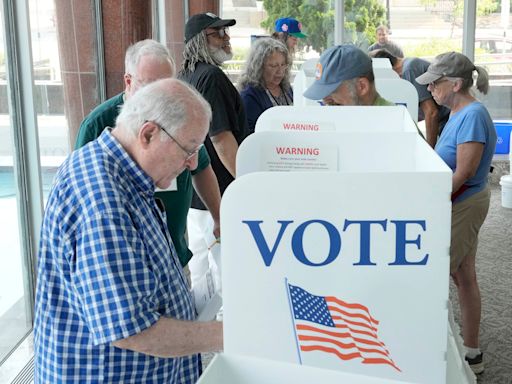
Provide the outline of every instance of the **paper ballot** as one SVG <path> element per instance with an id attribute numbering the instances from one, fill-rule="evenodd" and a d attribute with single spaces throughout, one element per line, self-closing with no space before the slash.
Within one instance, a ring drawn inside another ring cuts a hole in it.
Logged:
<path id="1" fill-rule="evenodd" d="M 221 274 L 220 253 L 220 244 L 218 240 L 212 242 L 209 248 L 208 261 L 209 259 L 209 269 L 194 287 L 193 291 L 195 302 L 196 310 L 198 314 L 197 320 L 202 321 L 209 321 L 215 319 L 222 306 Z"/>
<path id="2" fill-rule="evenodd" d="M 220 293 L 216 286 L 211 267 L 194 287 L 193 292 L 195 302 L 196 310 L 198 314 L 197 321 L 207 321 L 214 320 L 222 305 L 222 298 Z"/>

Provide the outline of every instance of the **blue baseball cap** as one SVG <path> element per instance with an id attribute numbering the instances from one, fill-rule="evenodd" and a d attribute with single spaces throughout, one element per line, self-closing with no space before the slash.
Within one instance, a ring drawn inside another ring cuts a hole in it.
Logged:
<path id="1" fill-rule="evenodd" d="M 332 47 L 324 51 L 320 57 L 319 62 L 317 63 L 315 75 L 316 80 L 303 94 L 306 98 L 314 100 L 320 100 L 326 97 L 336 90 L 343 81 L 353 79 L 365 75 L 373 70 L 371 59 L 368 54 L 355 46 L 351 44 L 345 44 Z"/>
<path id="2" fill-rule="evenodd" d="M 275 32 L 284 32 L 298 38 L 305 38 L 308 36 L 302 32 L 302 24 L 294 18 L 281 18 L 276 20 L 275 25 Z"/>

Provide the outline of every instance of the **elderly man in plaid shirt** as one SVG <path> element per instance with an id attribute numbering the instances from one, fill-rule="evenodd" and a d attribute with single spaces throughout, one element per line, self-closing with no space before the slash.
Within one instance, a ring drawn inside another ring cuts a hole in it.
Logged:
<path id="1" fill-rule="evenodd" d="M 42 226 L 39 252 L 34 334 L 35 350 L 35 383 L 195 383 L 200 373 L 200 353 L 222 349 L 222 324 L 218 322 L 196 322 L 193 302 L 166 225 L 165 211 L 154 195 L 155 187 L 165 188 L 186 168 L 194 168 L 211 119 L 211 108 L 198 92 L 177 79 L 164 79 L 144 87 L 125 103 L 113 129 L 106 129 L 99 138 L 71 154 L 59 169 L 46 208 Z"/>

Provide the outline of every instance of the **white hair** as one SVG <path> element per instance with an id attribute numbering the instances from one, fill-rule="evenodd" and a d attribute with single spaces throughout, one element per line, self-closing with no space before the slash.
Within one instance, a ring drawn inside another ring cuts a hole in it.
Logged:
<path id="1" fill-rule="evenodd" d="M 151 56 L 157 58 L 161 62 L 169 61 L 171 63 L 174 73 L 175 69 L 175 62 L 168 49 L 163 44 L 151 39 L 145 39 L 147 40 L 142 40 L 128 47 L 125 56 L 125 72 L 132 75 L 136 73 L 138 65 L 142 57 L 147 56 Z"/>
<path id="2" fill-rule="evenodd" d="M 151 83 L 143 87 L 125 102 L 116 120 L 116 127 L 120 126 L 124 130 L 132 133 L 135 137 L 143 125 L 145 121 L 151 121 L 156 123 L 166 130 L 171 135 L 177 135 L 178 131 L 184 129 L 187 122 L 193 117 L 203 115 L 210 121 L 212 114 L 210 105 L 197 90 L 184 82 L 176 79 L 162 79 Z M 162 131 L 161 136 L 164 140 L 167 136 Z"/>

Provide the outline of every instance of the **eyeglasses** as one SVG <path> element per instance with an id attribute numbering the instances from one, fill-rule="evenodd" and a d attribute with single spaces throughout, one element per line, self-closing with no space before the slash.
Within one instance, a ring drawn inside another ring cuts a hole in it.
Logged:
<path id="1" fill-rule="evenodd" d="M 134 75 L 130 74 L 128 74 L 132 80 L 133 83 L 137 85 L 139 86 L 137 87 L 142 87 L 152 82 L 151 80 L 147 80 L 141 79 Z"/>
<path id="2" fill-rule="evenodd" d="M 432 89 L 436 89 L 439 85 L 440 84 L 450 80 L 446 78 L 442 78 L 435 81 L 429 83 L 430 88 Z"/>
<path id="3" fill-rule="evenodd" d="M 229 28 L 227 27 L 221 27 L 223 28 L 216 29 L 214 32 L 206 33 L 206 36 L 216 35 L 218 38 L 222 39 L 227 35 L 229 35 Z"/>
<path id="4" fill-rule="evenodd" d="M 150 122 L 154 124 L 166 134 L 183 152 L 187 154 L 186 160 L 189 160 L 196 155 L 200 151 L 203 146 L 203 144 L 202 144 L 197 148 L 193 151 L 188 150 L 181 144 L 168 132 L 159 124 L 153 121 L 147 121 L 145 122 Z"/>
<path id="5" fill-rule="evenodd" d="M 289 66 L 289 64 L 267 64 L 267 66 L 273 70 L 282 69 L 282 70 L 286 70 Z"/>

